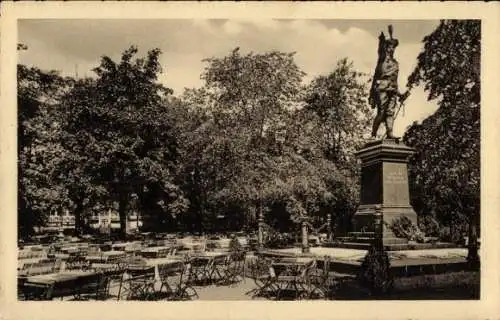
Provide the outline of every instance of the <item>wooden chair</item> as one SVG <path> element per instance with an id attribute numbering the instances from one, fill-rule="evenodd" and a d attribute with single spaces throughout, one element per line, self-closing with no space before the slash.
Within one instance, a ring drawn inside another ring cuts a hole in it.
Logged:
<path id="1" fill-rule="evenodd" d="M 79 280 L 76 284 L 77 289 L 75 296 L 75 300 L 107 300 L 110 296 L 110 281 L 111 279 L 109 275 L 102 271 L 90 277 L 86 277 Z"/>
<path id="2" fill-rule="evenodd" d="M 279 300 L 284 297 L 286 293 L 291 293 L 295 299 L 304 299 L 309 297 L 310 292 L 310 287 L 309 276 L 312 271 L 316 268 L 316 262 L 314 260 L 305 265 L 300 264 L 294 265 L 291 262 L 292 269 L 286 269 L 276 276 L 274 283 L 277 288 L 276 295 L 276 299 Z M 297 270 L 300 273 L 296 273 Z"/>
<path id="3" fill-rule="evenodd" d="M 192 257 L 189 261 L 190 270 L 189 271 L 189 281 L 194 284 L 203 284 L 201 285 L 207 284 L 211 277 L 212 269 L 212 259 L 208 259 L 203 257 Z"/>
<path id="4" fill-rule="evenodd" d="M 212 259 L 210 266 L 209 275 L 209 281 L 211 282 L 215 282 L 221 284 L 226 284 L 228 280 L 227 277 L 230 263 L 229 256 L 217 256 Z"/>
<path id="5" fill-rule="evenodd" d="M 159 295 L 162 296 L 165 294 L 166 298 L 171 300 L 180 292 L 178 292 L 181 285 L 182 274 L 184 270 L 185 266 L 182 261 L 167 264 L 158 266 L 158 271 L 160 279 L 161 285 L 159 291 Z"/>
<path id="6" fill-rule="evenodd" d="M 177 289 L 175 294 L 173 298 L 176 300 L 184 301 L 189 300 L 198 299 L 199 297 L 197 292 L 193 286 L 194 285 L 193 280 L 192 274 L 193 270 L 192 271 L 191 263 L 184 263 L 184 267 L 180 275 Z"/>
<path id="7" fill-rule="evenodd" d="M 273 260 L 268 258 L 263 257 L 259 257 L 248 266 L 248 271 L 247 275 L 254 281 L 256 288 L 245 293 L 250 296 L 251 294 L 252 298 L 261 297 L 271 298 L 271 297 L 275 296 L 276 290 L 278 289 L 275 283 L 276 278 L 276 274 L 272 265 Z"/>
<path id="8" fill-rule="evenodd" d="M 229 284 L 238 283 L 243 280 L 245 276 L 245 272 L 246 252 L 236 252 L 231 254 L 230 254 L 227 260 L 226 277 L 225 281 Z"/>
<path id="9" fill-rule="evenodd" d="M 151 267 L 135 268 L 129 266 L 125 274 L 122 278 L 119 289 L 118 296 L 118 300 L 121 299 L 121 295 L 124 294 L 127 300 L 153 300 L 155 293 L 154 287 L 155 281 L 155 266 Z"/>

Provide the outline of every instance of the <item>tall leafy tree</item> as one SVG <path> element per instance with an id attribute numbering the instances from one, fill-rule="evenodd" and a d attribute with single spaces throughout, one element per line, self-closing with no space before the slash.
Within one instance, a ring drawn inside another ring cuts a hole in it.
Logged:
<path id="1" fill-rule="evenodd" d="M 187 204 L 174 180 L 175 165 L 177 160 L 177 143 L 172 123 L 169 117 L 168 96 L 172 91 L 157 82 L 158 74 L 162 71 L 159 61 L 160 49 L 150 50 L 144 58 L 134 58 L 138 51 L 134 46 L 123 52 L 119 63 L 106 56 L 102 57 L 100 65 L 94 69 L 96 80 L 87 79 L 76 84 L 74 89 L 65 98 L 64 103 L 66 115 L 65 130 L 67 134 L 65 141 L 65 147 L 72 150 L 87 164 L 84 170 L 91 173 L 92 181 L 88 184 L 80 185 L 77 191 L 90 192 L 85 186 L 94 185 L 102 186 L 111 200 L 117 202 L 122 236 L 125 236 L 128 210 L 133 196 L 137 195 L 144 208 L 155 214 L 174 214 L 184 211 Z"/>
<path id="2" fill-rule="evenodd" d="M 271 52 L 242 54 L 237 47 L 226 57 L 205 59 L 207 65 L 202 75 L 206 85 L 200 90 L 187 92 L 183 100 L 201 116 L 202 121 L 190 137 L 191 149 L 188 162 L 193 167 L 192 172 L 196 172 L 193 182 L 198 184 L 205 205 L 221 208 L 235 206 L 253 213 L 268 206 L 272 200 L 278 198 L 278 192 L 283 192 L 276 187 L 280 180 L 278 159 L 286 154 L 275 154 L 276 136 L 282 134 L 286 142 L 287 120 L 292 110 L 299 105 L 303 73 L 294 62 L 292 53 Z"/>
<path id="3" fill-rule="evenodd" d="M 37 68 L 18 64 L 17 70 L 18 134 L 18 175 L 19 179 L 18 206 L 18 226 L 19 236 L 23 237 L 32 234 L 35 226 L 43 225 L 46 221 L 47 214 L 53 210 L 60 211 L 69 205 L 66 191 L 57 178 L 57 171 L 60 165 L 61 157 L 64 152 L 60 144 L 60 127 L 59 118 L 60 114 L 57 105 L 61 95 L 71 86 L 71 81 L 62 77 L 55 71 L 44 71 Z M 23 50 L 28 49 L 24 45 Z"/>
<path id="4" fill-rule="evenodd" d="M 357 208 L 359 188 L 359 172 L 354 154 L 357 149 L 363 144 L 369 132 L 371 117 L 371 111 L 367 102 L 367 83 L 366 75 L 356 71 L 352 62 L 345 58 L 338 61 L 333 71 L 328 74 L 316 77 L 307 87 L 305 93 L 305 107 L 298 113 L 297 122 L 304 122 L 303 127 L 307 129 L 301 134 L 302 148 L 311 152 L 312 148 L 316 148 L 317 157 L 313 164 L 319 169 L 328 189 L 332 192 L 331 203 L 323 209 L 336 213 L 338 232 L 349 230 L 351 218 Z"/>
<path id="5" fill-rule="evenodd" d="M 480 21 L 472 20 L 443 20 L 433 32 L 424 38 L 424 48 L 418 57 L 418 64 L 408 80 L 409 87 L 424 84 L 429 96 L 429 100 L 437 99 L 440 108 L 420 124 L 415 124 L 409 128 L 404 137 L 407 144 L 416 148 L 417 152 L 411 161 L 410 172 L 413 205 L 420 214 L 434 216 L 442 223 L 455 229 L 452 235 L 456 240 L 463 231 L 467 223 L 474 229 L 469 232 L 475 237 L 475 229 L 479 226 L 480 200 L 480 68 L 481 28 Z"/>
<path id="6" fill-rule="evenodd" d="M 371 120 L 371 112 L 366 99 L 367 88 L 365 79 L 366 75 L 355 70 L 353 63 L 344 58 L 338 61 L 334 70 L 326 76 L 319 76 L 313 80 L 307 88 L 305 97 L 306 105 L 305 110 L 318 118 L 318 133 L 322 149 L 326 158 L 346 168 L 354 168 L 355 160 L 353 155 L 356 150 L 365 140 Z"/>

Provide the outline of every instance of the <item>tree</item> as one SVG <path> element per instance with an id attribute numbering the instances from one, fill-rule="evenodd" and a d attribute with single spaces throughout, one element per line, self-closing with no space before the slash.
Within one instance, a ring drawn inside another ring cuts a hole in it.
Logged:
<path id="1" fill-rule="evenodd" d="M 353 63 L 344 58 L 338 61 L 335 69 L 327 75 L 314 78 L 306 89 L 305 99 L 306 103 L 304 109 L 298 112 L 297 121 L 304 122 L 304 129 L 301 134 L 302 148 L 306 150 L 311 154 L 311 148 L 317 148 L 317 155 L 314 164 L 319 169 L 328 189 L 332 192 L 331 203 L 323 209 L 337 212 L 338 231 L 345 231 L 349 229 L 350 220 L 357 207 L 359 190 L 359 171 L 354 153 L 364 142 L 369 133 L 371 117 L 371 111 L 367 102 L 367 81 L 364 79 L 365 75 L 355 70 Z"/>
<path id="2" fill-rule="evenodd" d="M 467 222 L 471 228 L 469 232 L 473 241 L 479 224 L 480 202 L 480 60 L 481 26 L 478 20 L 443 20 L 434 32 L 424 38 L 424 48 L 418 57 L 418 64 L 408 80 L 409 88 L 423 83 L 429 94 L 429 100 L 438 99 L 439 110 L 419 124 L 415 124 L 409 128 L 404 137 L 405 142 L 417 150 L 410 164 L 410 183 L 412 194 L 412 202 L 419 215 L 430 215 L 436 217 L 442 224 L 453 227 L 452 237 L 456 240 L 464 230 L 464 226 Z"/>
<path id="3" fill-rule="evenodd" d="M 134 46 L 123 52 L 120 62 L 116 63 L 108 57 L 102 57 L 100 65 L 93 70 L 97 76 L 96 80 L 86 79 L 78 82 L 73 90 L 64 98 L 65 121 L 65 147 L 80 158 L 77 163 L 86 163 L 83 169 L 84 177 L 88 172 L 91 180 L 77 186 L 76 192 L 86 196 L 95 191 L 88 191 L 89 186 L 102 186 L 110 200 L 118 203 L 121 235 L 126 236 L 128 208 L 133 196 L 137 195 L 141 208 L 152 214 L 177 214 L 185 210 L 187 204 L 179 188 L 174 182 L 174 175 L 177 158 L 177 142 L 171 119 L 169 119 L 168 95 L 173 91 L 157 83 L 157 78 L 162 69 L 159 63 L 160 49 L 150 50 L 145 58 L 132 59 L 138 51 Z M 76 178 L 79 171 L 73 171 Z"/>
<path id="4" fill-rule="evenodd" d="M 71 80 L 63 78 L 55 71 L 43 71 L 37 68 L 17 65 L 18 111 L 18 182 L 19 186 L 18 199 L 18 225 L 19 237 L 24 237 L 32 234 L 35 226 L 43 225 L 49 212 L 54 210 L 59 211 L 69 205 L 66 191 L 57 179 L 57 170 L 61 160 L 61 156 L 64 152 L 60 144 L 60 128 L 58 120 L 60 115 L 57 106 L 59 98 L 71 85 Z M 27 50 L 25 46 L 20 49 Z"/>
<path id="5" fill-rule="evenodd" d="M 283 179 L 289 179 L 289 174 L 284 174 L 285 162 L 296 161 L 285 148 L 278 154 L 276 136 L 283 135 L 284 144 L 288 143 L 287 128 L 292 110 L 300 105 L 301 82 L 304 74 L 295 64 L 292 53 L 271 52 L 242 54 L 236 48 L 227 57 L 206 59 L 207 65 L 201 77 L 206 82 L 202 89 L 188 91 L 183 99 L 194 114 L 198 114 L 199 123 L 188 137 L 186 165 L 193 174 L 193 182 L 202 197 L 192 203 L 201 201 L 206 208 L 211 207 L 220 210 L 232 208 L 251 216 L 260 210 L 264 210 L 279 199 L 283 199 Z M 232 209 L 232 218 L 239 214 Z M 206 215 L 215 214 L 214 210 Z"/>
<path id="6" fill-rule="evenodd" d="M 355 70 L 352 62 L 345 58 L 338 61 L 334 70 L 329 75 L 316 77 L 307 88 L 305 97 L 306 105 L 305 110 L 317 117 L 319 134 L 322 149 L 326 158 L 345 168 L 355 167 L 355 159 L 353 155 L 358 147 L 364 142 L 371 120 L 371 111 L 366 100 L 367 90 L 366 82 L 362 79 L 365 75 Z"/>

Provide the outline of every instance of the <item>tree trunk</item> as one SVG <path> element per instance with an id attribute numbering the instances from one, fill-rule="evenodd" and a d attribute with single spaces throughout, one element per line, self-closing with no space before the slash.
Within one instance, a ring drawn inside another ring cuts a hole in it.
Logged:
<path id="1" fill-rule="evenodd" d="M 119 205 L 118 209 L 120 222 L 120 237 L 121 239 L 125 239 L 127 235 L 127 222 L 128 218 L 127 213 L 127 205 L 128 195 L 123 192 L 122 192 L 119 197 Z"/>
<path id="2" fill-rule="evenodd" d="M 469 221 L 468 240 L 468 255 L 467 260 L 471 268 L 475 270 L 479 269 L 480 260 L 478 252 L 479 248 L 477 229 L 478 219 L 478 213 L 472 213 Z"/>
<path id="3" fill-rule="evenodd" d="M 83 215 L 83 200 L 78 200 L 76 204 L 76 207 L 74 211 L 75 223 L 75 230 L 76 236 L 81 236 L 83 233 L 84 226 Z"/>

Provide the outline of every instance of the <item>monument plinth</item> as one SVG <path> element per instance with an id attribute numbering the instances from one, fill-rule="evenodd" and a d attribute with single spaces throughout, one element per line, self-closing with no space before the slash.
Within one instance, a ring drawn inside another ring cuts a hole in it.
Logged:
<path id="1" fill-rule="evenodd" d="M 392 232 L 389 227 L 393 220 L 404 216 L 409 218 L 417 224 L 417 216 L 410 203 L 408 176 L 408 159 L 415 151 L 396 139 L 385 139 L 368 143 L 356 153 L 357 158 L 361 160 L 361 181 L 360 204 L 354 216 L 353 225 L 354 229 L 350 236 L 357 238 L 371 238 L 380 237 L 384 245 L 408 243 L 406 239 L 397 238 Z M 382 220 L 378 231 L 376 228 L 377 224 L 375 220 L 378 216 Z"/>

